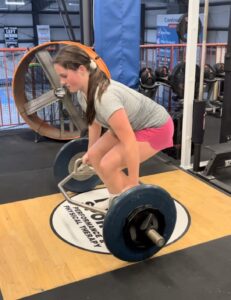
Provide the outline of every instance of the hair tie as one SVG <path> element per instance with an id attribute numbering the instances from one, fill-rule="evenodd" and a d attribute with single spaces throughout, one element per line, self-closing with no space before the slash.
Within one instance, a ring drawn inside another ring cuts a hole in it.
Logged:
<path id="1" fill-rule="evenodd" d="M 96 62 L 92 59 L 90 61 L 90 69 L 94 70 L 98 67 L 97 66 Z"/>

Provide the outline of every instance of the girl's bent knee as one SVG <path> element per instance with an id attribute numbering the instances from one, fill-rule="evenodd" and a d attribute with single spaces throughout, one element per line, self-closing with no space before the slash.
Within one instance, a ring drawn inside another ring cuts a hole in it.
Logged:
<path id="1" fill-rule="evenodd" d="M 96 151 L 95 151 L 91 149 L 89 149 L 88 152 L 88 160 L 89 164 L 93 166 L 94 168 L 94 165 L 98 164 L 100 159 L 97 154 Z"/>
<path id="2" fill-rule="evenodd" d="M 107 176 L 111 176 L 109 175 L 112 174 L 113 170 L 113 167 L 107 159 L 102 158 L 99 164 L 99 168 L 102 173 Z"/>

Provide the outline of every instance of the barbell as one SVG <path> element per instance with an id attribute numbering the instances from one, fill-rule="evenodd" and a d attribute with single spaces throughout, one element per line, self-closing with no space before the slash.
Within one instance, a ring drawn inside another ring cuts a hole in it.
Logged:
<path id="1" fill-rule="evenodd" d="M 83 154 L 87 151 L 88 143 L 88 138 L 84 137 L 82 138 L 75 139 L 68 142 L 60 149 L 55 158 L 53 166 L 53 172 L 55 180 L 57 184 L 73 172 L 74 166 L 75 161 L 83 156 Z M 95 186 L 99 184 L 100 180 L 93 170 L 85 168 L 85 172 L 81 172 L 81 171 L 73 173 L 69 180 L 65 183 L 64 188 L 70 191 L 77 193 L 85 192 L 95 188 Z"/>
<path id="2" fill-rule="evenodd" d="M 151 257 L 161 249 L 166 243 L 170 237 L 174 229 L 176 221 L 176 210 L 174 202 L 168 192 L 158 186 L 141 184 L 141 185 L 134 187 L 119 195 L 113 202 L 106 215 L 104 220 L 103 233 L 104 241 L 109 251 L 119 259 L 131 262 L 144 260 Z"/>
<path id="3" fill-rule="evenodd" d="M 176 222 L 176 209 L 174 201 L 169 193 L 162 188 L 155 185 L 141 184 L 126 191 L 114 198 L 108 210 L 105 210 L 85 204 L 79 201 L 71 199 L 66 190 L 69 186 L 68 183 L 72 181 L 72 188 L 76 180 L 75 190 L 81 190 L 80 185 L 84 186 L 83 190 L 92 190 L 97 184 L 96 179 L 93 184 L 92 178 L 94 177 L 99 179 L 92 168 L 82 163 L 81 155 L 76 155 L 78 153 L 83 155 L 84 149 L 87 150 L 87 138 L 83 138 L 68 143 L 61 149 L 56 157 L 54 168 L 55 169 L 56 179 L 63 177 L 57 186 L 64 196 L 66 200 L 72 204 L 100 213 L 104 215 L 103 234 L 104 241 L 109 251 L 116 257 L 124 261 L 135 262 L 144 260 L 149 258 L 159 251 L 168 241 L 174 229 Z M 71 172 L 65 177 L 68 168 L 65 168 L 65 174 L 61 172 L 57 165 L 60 161 L 63 164 L 74 158 L 75 158 Z"/>

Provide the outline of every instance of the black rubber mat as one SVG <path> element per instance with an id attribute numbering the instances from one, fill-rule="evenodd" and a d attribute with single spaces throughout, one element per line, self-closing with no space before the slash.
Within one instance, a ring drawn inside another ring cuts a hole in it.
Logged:
<path id="1" fill-rule="evenodd" d="M 38 142 L 35 142 L 36 135 L 31 129 L 22 129 L 20 130 L 13 130 L 5 132 L 1 132 L 0 136 L 1 140 L 0 148 L 1 152 L 0 159 L 0 202 L 1 204 L 50 194 L 57 193 L 58 189 L 53 177 L 53 162 L 56 155 L 65 142 L 52 140 L 44 137 L 39 138 Z"/>
<path id="2" fill-rule="evenodd" d="M 7 203 L 27 199 L 57 193 L 59 192 L 58 188 L 54 180 L 53 175 L 53 168 L 44 168 L 44 169 L 24 171 L 13 173 L 8 173 L 0 175 L 0 204 Z"/>
<path id="3" fill-rule="evenodd" d="M 38 142 L 35 142 L 35 134 L 32 130 L 28 129 L 23 129 L 14 131 L 1 132 L 0 137 L 1 141 L 0 146 L 0 174 L 13 173 L 24 171 L 47 168 L 52 166 L 56 154 L 65 142 L 63 142 L 41 137 Z"/>
<path id="4" fill-rule="evenodd" d="M 230 257 L 231 241 L 231 236 L 213 241 L 150 260 L 98 276 L 51 290 L 32 296 L 21 299 L 34 300 L 64 300 L 62 299 L 74 300 L 78 299 L 85 300 L 101 300 L 105 299 L 116 300 L 126 300 L 130 299 L 137 300 L 169 299 L 174 300 L 184 299 L 191 300 L 215 300 L 220 299 L 225 300 L 231 299 L 231 261 Z"/>
<path id="5" fill-rule="evenodd" d="M 54 158 L 64 144 L 63 142 L 41 137 L 38 143 L 35 142 L 35 133 L 29 129 L 24 129 L 22 130 L 10 131 L 0 135 L 1 141 L 0 147 L 2 155 L 0 157 L 0 202 L 1 204 L 19 200 L 27 199 L 51 194 L 59 192 L 53 176 L 53 166 Z M 153 158 L 143 164 L 141 168 L 141 176 L 169 171 L 175 169 L 172 163 L 168 160 L 167 156 L 161 154 Z"/>

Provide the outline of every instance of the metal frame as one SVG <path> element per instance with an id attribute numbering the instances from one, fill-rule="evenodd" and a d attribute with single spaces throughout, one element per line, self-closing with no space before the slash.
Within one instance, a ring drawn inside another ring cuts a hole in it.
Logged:
<path id="1" fill-rule="evenodd" d="M 94 212 L 98 212 L 106 216 L 107 212 L 107 210 L 105 210 L 98 208 L 90 206 L 91 205 L 84 204 L 79 201 L 75 201 L 70 198 L 64 188 L 65 183 L 66 183 L 75 176 L 82 170 L 87 166 L 87 168 L 91 170 L 90 171 L 94 172 L 94 169 L 91 167 L 82 163 L 82 158 L 80 158 L 75 161 L 74 165 L 73 172 L 71 173 L 60 182 L 58 183 L 58 187 L 61 192 L 64 196 L 67 201 L 72 204 L 75 205 L 88 209 Z M 150 240 L 158 247 L 160 247 L 160 248 L 164 246 L 166 242 L 163 236 L 160 235 L 157 230 L 152 227 L 149 227 L 145 232 L 145 233 Z"/>
<path id="2" fill-rule="evenodd" d="M 198 0 L 189 0 L 188 15 L 188 33 L 186 55 L 186 64 L 185 79 L 184 102 L 183 118 L 182 131 L 182 146 L 181 161 L 180 166 L 184 169 L 191 169 L 191 153 L 192 121 L 193 106 L 194 96 L 195 79 L 196 61 L 197 48 L 198 34 L 198 24 L 200 1 Z"/>
<path id="3" fill-rule="evenodd" d="M 84 208 L 88 209 L 92 211 L 102 213 L 100 214 L 106 215 L 107 211 L 102 209 L 90 206 L 91 205 L 84 204 L 79 201 L 75 201 L 71 198 L 68 195 L 64 188 L 64 185 L 70 180 L 75 177 L 78 173 L 83 164 L 82 163 L 82 159 L 80 158 L 75 161 L 74 166 L 72 173 L 71 173 L 61 181 L 58 183 L 58 187 L 61 192 L 64 196 L 67 201 L 72 204 L 77 205 Z M 89 167 L 92 171 L 93 171 L 93 168 Z"/>
<path id="4" fill-rule="evenodd" d="M 228 41 L 227 48 L 227 52 L 225 56 L 225 72 L 224 87 L 224 91 L 223 108 L 221 121 L 220 138 L 220 143 L 230 142 L 231 140 L 231 117 L 230 119 L 231 111 L 231 104 L 230 100 L 231 88 L 231 40 L 231 27 L 230 29 L 231 23 L 231 8 L 230 10 L 229 22 Z"/>
<path id="5" fill-rule="evenodd" d="M 92 5 L 91 0 L 80 0 L 80 11 L 81 37 L 81 43 L 86 44 L 84 45 L 90 46 L 93 44 L 92 29 L 91 31 L 92 23 Z"/>

